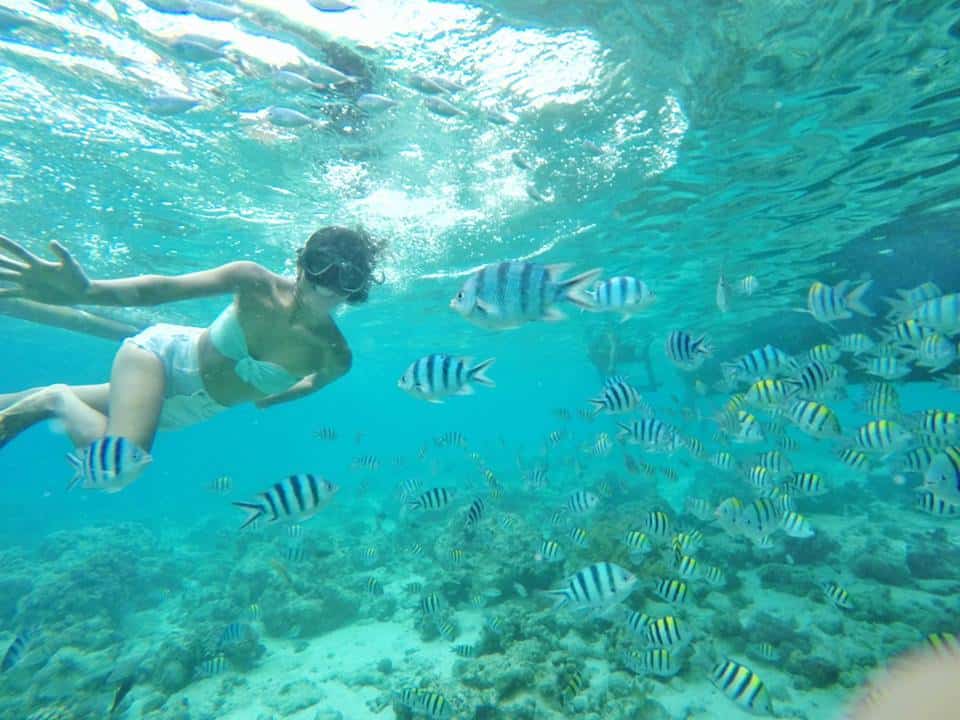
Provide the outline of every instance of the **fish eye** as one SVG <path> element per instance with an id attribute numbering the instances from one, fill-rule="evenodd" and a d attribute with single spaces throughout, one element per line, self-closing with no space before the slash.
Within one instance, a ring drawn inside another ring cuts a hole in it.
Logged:
<path id="1" fill-rule="evenodd" d="M 459 300 L 463 300 L 464 294 L 462 290 L 458 292 L 456 299 Z"/>

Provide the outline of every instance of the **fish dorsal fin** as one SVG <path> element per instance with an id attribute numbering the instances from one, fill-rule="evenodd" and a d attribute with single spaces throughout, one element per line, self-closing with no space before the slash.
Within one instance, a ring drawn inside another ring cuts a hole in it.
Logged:
<path id="1" fill-rule="evenodd" d="M 544 268 L 550 281 L 555 282 L 564 274 L 573 267 L 573 263 L 555 263 L 545 265 Z"/>

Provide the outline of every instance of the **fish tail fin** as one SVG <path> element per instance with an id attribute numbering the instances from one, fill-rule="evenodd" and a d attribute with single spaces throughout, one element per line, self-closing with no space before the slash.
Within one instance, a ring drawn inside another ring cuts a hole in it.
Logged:
<path id="1" fill-rule="evenodd" d="M 80 456 L 74 453 L 67 453 L 66 458 L 75 472 L 72 478 L 68 482 L 66 489 L 68 491 L 72 490 L 80 481 L 82 477 L 82 468 L 83 462 Z"/>
<path id="2" fill-rule="evenodd" d="M 597 417 L 603 410 L 605 406 L 605 404 L 602 398 L 593 398 L 588 401 L 595 406 L 592 415 L 593 417 Z"/>
<path id="3" fill-rule="evenodd" d="M 580 307 L 586 310 L 591 310 L 595 308 L 595 304 L 592 298 L 586 290 L 604 271 L 600 268 L 594 268 L 564 281 L 559 284 L 559 292 L 558 297 L 567 300 Z"/>
<path id="4" fill-rule="evenodd" d="M 865 316 L 872 317 L 875 315 L 862 301 L 863 295 L 869 290 L 873 283 L 873 280 L 868 280 L 852 290 L 846 295 L 845 300 L 846 307 L 851 310 Z"/>
<path id="5" fill-rule="evenodd" d="M 554 601 L 554 603 L 551 609 L 556 610 L 561 608 L 568 604 L 569 600 L 570 600 L 568 592 L 564 589 L 557 590 L 549 590 L 543 591 L 543 595 Z"/>
<path id="6" fill-rule="evenodd" d="M 495 358 L 490 358 L 476 365 L 475 365 L 468 370 L 468 377 L 472 380 L 489 387 L 494 387 L 496 386 L 495 382 L 484 374 L 487 369 L 495 362 Z"/>
<path id="7" fill-rule="evenodd" d="M 708 357 L 712 355 L 714 350 L 710 339 L 708 335 L 704 334 L 699 337 L 695 342 L 697 351 Z"/>
<path id="8" fill-rule="evenodd" d="M 263 505 L 255 503 L 237 502 L 233 502 L 232 504 L 244 510 L 248 514 L 240 528 L 242 530 L 249 526 L 265 514 L 265 509 Z"/>

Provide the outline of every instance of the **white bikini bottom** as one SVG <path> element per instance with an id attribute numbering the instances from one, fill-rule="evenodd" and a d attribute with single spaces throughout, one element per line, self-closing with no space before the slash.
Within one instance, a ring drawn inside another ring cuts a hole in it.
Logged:
<path id="1" fill-rule="evenodd" d="M 205 389 L 199 367 L 198 340 L 204 329 L 195 327 L 167 324 L 157 324 L 124 341 L 155 354 L 163 364 L 165 375 L 165 398 L 159 422 L 159 430 L 180 429 L 209 419 L 228 408 L 212 399 Z"/>

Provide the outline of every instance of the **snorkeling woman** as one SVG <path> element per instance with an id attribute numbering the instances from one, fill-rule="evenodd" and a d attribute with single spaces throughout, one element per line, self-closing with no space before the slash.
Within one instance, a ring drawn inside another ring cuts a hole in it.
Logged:
<path id="1" fill-rule="evenodd" d="M 157 324 L 124 341 L 114 359 L 109 383 L 71 387 L 61 383 L 0 396 L 0 447 L 42 419 L 59 419 L 76 448 L 91 452 L 101 438 L 120 438 L 145 454 L 151 449 L 157 430 L 177 429 L 206 420 L 234 405 L 252 401 L 261 408 L 298 399 L 338 379 L 351 368 L 351 351 L 330 314 L 340 303 L 365 303 L 372 284 L 383 282 L 373 274 L 382 246 L 363 231 L 327 226 L 314 233 L 298 253 L 295 279 L 278 275 L 251 261 L 236 261 L 208 270 L 176 276 L 147 275 L 113 280 L 91 280 L 70 253 L 56 241 L 49 244 L 58 261 L 44 261 L 14 241 L 0 237 L 0 298 L 21 298 L 54 305 L 148 306 L 206 296 L 233 294 L 233 300 L 208 328 Z M 143 466 L 111 479 L 116 490 L 135 480 Z"/>

